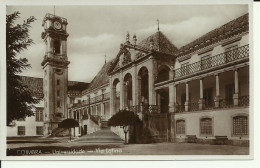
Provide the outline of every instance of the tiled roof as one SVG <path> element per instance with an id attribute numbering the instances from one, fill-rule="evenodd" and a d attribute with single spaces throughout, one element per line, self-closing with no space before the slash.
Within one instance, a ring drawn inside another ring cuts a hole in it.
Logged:
<path id="1" fill-rule="evenodd" d="M 150 50 L 151 48 L 151 43 L 153 43 L 153 49 L 160 52 L 173 55 L 178 49 L 175 45 L 171 43 L 169 39 L 161 32 L 159 31 L 145 39 L 141 41 L 138 45 L 139 46 L 146 49 Z"/>
<path id="2" fill-rule="evenodd" d="M 20 76 L 23 84 L 27 86 L 33 94 L 37 95 L 42 97 L 43 95 L 43 78 L 32 77 L 24 76 Z M 74 81 L 68 81 L 68 93 L 71 92 L 79 91 L 80 92 L 86 89 L 89 85 L 89 83 L 80 82 Z"/>
<path id="3" fill-rule="evenodd" d="M 86 91 L 92 90 L 108 83 L 109 83 L 108 69 L 109 69 L 115 59 L 114 59 L 110 61 L 103 65 L 103 66 L 96 76 L 95 77 L 91 82 L 89 85 L 89 87 L 85 90 L 82 92 L 88 92 Z"/>
<path id="4" fill-rule="evenodd" d="M 211 31 L 207 33 L 199 38 L 188 44 L 180 48 L 180 49 L 177 53 L 177 57 L 182 57 L 180 56 L 186 55 L 192 52 L 210 45 L 218 42 L 225 39 L 229 38 L 233 36 L 238 35 L 249 30 L 249 26 L 248 13 L 235 19 Z"/>

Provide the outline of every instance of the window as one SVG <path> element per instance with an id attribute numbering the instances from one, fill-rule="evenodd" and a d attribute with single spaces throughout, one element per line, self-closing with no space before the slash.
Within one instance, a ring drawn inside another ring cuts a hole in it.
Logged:
<path id="1" fill-rule="evenodd" d="M 57 79 L 57 85 L 60 85 L 60 81 L 61 80 Z"/>
<path id="2" fill-rule="evenodd" d="M 176 123 L 176 134 L 185 134 L 185 120 L 177 120 Z"/>
<path id="3" fill-rule="evenodd" d="M 36 126 L 36 135 L 43 135 L 43 127 L 41 126 Z"/>
<path id="4" fill-rule="evenodd" d="M 59 99 L 57 102 L 57 107 L 60 107 L 61 106 L 60 101 Z"/>
<path id="5" fill-rule="evenodd" d="M 204 135 L 212 135 L 212 119 L 210 118 L 202 118 L 200 121 L 200 133 Z"/>
<path id="6" fill-rule="evenodd" d="M 233 117 L 233 134 L 236 135 L 248 135 L 248 117 L 246 116 L 235 116 L 237 117 Z"/>
<path id="7" fill-rule="evenodd" d="M 18 135 L 25 135 L 25 126 L 18 126 Z"/>
<path id="8" fill-rule="evenodd" d="M 41 110 L 36 110 L 36 118 L 35 116 L 36 121 L 43 121 L 43 111 Z"/>
<path id="9" fill-rule="evenodd" d="M 61 91 L 57 90 L 57 96 L 60 96 L 60 92 Z"/>
<path id="10" fill-rule="evenodd" d="M 60 41 L 56 40 L 54 42 L 54 53 L 55 53 L 59 54 L 60 52 Z"/>

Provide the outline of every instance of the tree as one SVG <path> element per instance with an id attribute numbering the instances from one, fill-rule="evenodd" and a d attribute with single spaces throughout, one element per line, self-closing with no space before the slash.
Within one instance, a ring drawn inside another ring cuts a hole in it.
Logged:
<path id="1" fill-rule="evenodd" d="M 6 16 L 6 57 L 7 63 L 6 61 L 7 69 L 7 126 L 14 120 L 34 115 L 32 110 L 35 108 L 34 104 L 38 103 L 40 99 L 33 97 L 27 86 L 23 85 L 21 79 L 19 75 L 22 71 L 31 67 L 26 58 L 17 58 L 18 54 L 23 51 L 27 49 L 33 42 L 29 37 L 29 32 L 30 24 L 37 20 L 31 16 L 25 21 L 21 24 L 14 24 L 15 20 L 19 18 L 19 12 L 13 12 L 15 13 Z"/>
<path id="2" fill-rule="evenodd" d="M 129 126 L 134 126 L 142 124 L 142 122 L 139 118 L 134 112 L 127 110 L 120 110 L 120 111 L 112 116 L 108 121 L 108 126 L 119 126 L 124 129 L 123 130 L 125 135 L 125 143 L 127 143 L 127 134 L 129 130 Z"/>
<path id="3" fill-rule="evenodd" d="M 64 128 L 69 130 L 70 138 L 71 141 L 71 128 L 78 127 L 79 127 L 79 123 L 75 120 L 70 118 L 68 119 L 63 120 L 60 124 L 59 122 L 58 127 L 60 128 Z"/>

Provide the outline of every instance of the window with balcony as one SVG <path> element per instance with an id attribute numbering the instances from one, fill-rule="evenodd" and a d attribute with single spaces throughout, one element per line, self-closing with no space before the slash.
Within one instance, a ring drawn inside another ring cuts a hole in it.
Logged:
<path id="1" fill-rule="evenodd" d="M 57 100 L 57 107 L 61 107 L 61 105 L 60 100 Z"/>
<path id="2" fill-rule="evenodd" d="M 60 41 L 56 40 L 54 42 L 54 53 L 59 54 L 60 54 L 60 47 L 61 45 Z"/>
<path id="3" fill-rule="evenodd" d="M 203 118 L 201 119 L 200 120 L 200 134 L 203 135 L 212 135 L 212 119 L 210 118 Z"/>
<path id="4" fill-rule="evenodd" d="M 226 85 L 225 93 L 226 91 L 225 95 L 226 94 L 225 98 L 227 106 L 228 105 L 233 105 L 233 95 L 235 91 L 235 87 L 234 84 L 230 84 Z"/>
<path id="5" fill-rule="evenodd" d="M 248 117 L 246 116 L 237 116 L 233 117 L 233 135 L 248 135 Z"/>
<path id="6" fill-rule="evenodd" d="M 18 130 L 17 134 L 20 135 L 25 135 L 25 126 L 18 126 Z"/>
<path id="7" fill-rule="evenodd" d="M 177 120 L 176 123 L 176 134 L 185 134 L 185 120 Z"/>
<path id="8" fill-rule="evenodd" d="M 41 126 L 36 126 L 36 135 L 43 135 L 43 127 Z"/>
<path id="9" fill-rule="evenodd" d="M 57 85 L 60 85 L 60 79 L 57 79 Z"/>
<path id="10" fill-rule="evenodd" d="M 203 95 L 205 102 L 205 108 L 208 108 L 213 107 L 214 103 L 213 98 L 213 88 L 207 88 L 209 89 L 204 89 L 203 94 Z"/>

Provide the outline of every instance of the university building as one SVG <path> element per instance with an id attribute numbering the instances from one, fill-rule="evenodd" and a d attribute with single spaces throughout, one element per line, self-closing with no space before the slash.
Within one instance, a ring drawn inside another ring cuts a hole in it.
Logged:
<path id="1" fill-rule="evenodd" d="M 66 30 L 67 22 L 65 18 L 47 14 L 43 21 L 44 31 L 41 36 L 46 46 L 45 55 L 42 62 L 43 72 L 43 78 L 22 77 L 25 84 L 29 86 L 34 94 L 43 98 L 33 117 L 29 117 L 22 121 L 14 121 L 12 126 L 7 128 L 9 136 L 25 136 L 50 135 L 59 136 L 65 132 L 57 128 L 59 122 L 67 118 L 73 118 L 77 120 L 80 126 L 75 128 L 73 132 L 73 136 L 80 136 L 94 132 L 105 127 L 108 119 L 121 109 L 128 109 L 136 113 L 144 123 L 141 129 L 145 132 L 149 132 L 149 136 L 139 138 L 150 139 L 154 142 L 186 142 L 193 141 L 199 143 L 222 143 L 236 145 L 248 145 L 249 139 L 249 22 L 248 13 L 209 32 L 185 46 L 178 48 L 159 30 L 147 38 L 137 42 L 137 36 L 130 37 L 127 33 L 125 43 L 121 44 L 118 53 L 115 58 L 105 64 L 90 83 L 68 81 L 68 74 L 69 56 L 67 56 L 67 42 L 68 34 Z M 123 130 L 117 126 L 110 129 L 124 139 Z"/>

